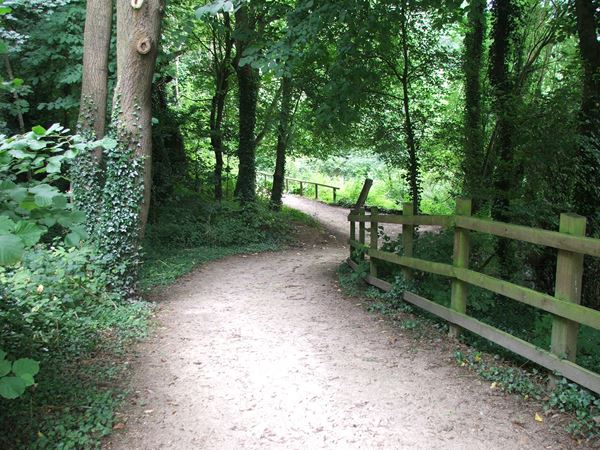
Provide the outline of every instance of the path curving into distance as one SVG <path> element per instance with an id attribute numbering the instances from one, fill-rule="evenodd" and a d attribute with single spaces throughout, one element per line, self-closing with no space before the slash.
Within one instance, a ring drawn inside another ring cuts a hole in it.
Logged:
<path id="1" fill-rule="evenodd" d="M 347 210 L 331 207 L 305 199 L 287 197 L 285 203 L 317 217 L 332 234 L 301 228 L 298 247 L 278 252 L 231 257 L 202 266 L 163 293 L 155 335 L 138 348 L 139 357 L 130 363 L 135 373 L 135 391 L 119 417 L 119 428 L 103 446 L 107 449 L 393 449 L 572 449 L 576 445 L 550 421 L 535 422 L 533 406 L 490 389 L 489 385 L 456 366 L 434 345 L 419 347 L 419 343 L 361 307 L 358 299 L 345 297 L 337 287 L 335 271 L 349 250 L 344 246 Z"/>

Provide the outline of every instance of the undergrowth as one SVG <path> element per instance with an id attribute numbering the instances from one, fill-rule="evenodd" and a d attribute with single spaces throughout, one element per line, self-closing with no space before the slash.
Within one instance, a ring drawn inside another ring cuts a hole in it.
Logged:
<path id="1" fill-rule="evenodd" d="M 557 381 L 555 389 L 547 390 L 547 375 L 531 364 L 527 364 L 521 359 L 489 343 L 483 346 L 483 339 L 475 339 L 466 332 L 463 341 L 467 343 L 454 351 L 454 360 L 459 366 L 467 368 L 491 383 L 490 388 L 521 396 L 525 400 L 533 399 L 541 402 L 547 415 L 558 412 L 569 414 L 570 419 L 566 429 L 576 438 L 594 444 L 600 444 L 600 397 L 561 377 Z M 384 293 L 363 282 L 363 278 L 368 272 L 368 263 L 360 263 L 358 270 L 354 271 L 344 264 L 338 270 L 339 285 L 346 295 L 365 298 L 367 301 L 363 305 L 367 310 L 390 317 L 399 328 L 412 331 L 411 335 L 417 340 L 426 334 L 435 334 L 439 340 L 447 333 L 448 328 L 446 323 L 424 311 L 418 309 L 402 300 L 402 293 L 406 290 L 417 291 L 413 281 L 408 283 L 398 276 L 391 291 Z"/>

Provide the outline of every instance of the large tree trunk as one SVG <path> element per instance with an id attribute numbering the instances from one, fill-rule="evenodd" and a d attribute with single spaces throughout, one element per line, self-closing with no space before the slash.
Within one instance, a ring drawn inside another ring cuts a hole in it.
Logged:
<path id="1" fill-rule="evenodd" d="M 108 88 L 108 61 L 112 27 L 113 5 L 112 0 L 88 0 L 87 4 L 84 34 L 84 43 L 80 111 L 78 123 L 79 131 L 86 135 L 92 134 L 99 139 L 105 135 Z M 97 149 L 96 156 L 100 156 L 101 149 Z"/>
<path id="2" fill-rule="evenodd" d="M 499 155 L 495 170 L 493 183 L 494 191 L 494 198 L 492 204 L 492 216 L 494 220 L 505 222 L 511 221 L 509 211 L 511 198 L 514 194 L 514 165 L 513 124 L 510 114 L 512 103 L 515 99 L 514 90 L 514 84 L 509 75 L 509 54 L 514 25 L 515 6 L 512 0 L 495 0 L 492 7 L 494 17 L 493 32 L 493 41 L 490 51 L 490 80 L 493 90 L 493 106 L 496 117 L 496 150 Z M 499 239 L 496 249 L 502 277 L 508 278 L 512 272 L 510 261 L 510 244 L 504 239 Z"/>
<path id="3" fill-rule="evenodd" d="M 412 120 L 410 101 L 411 97 L 410 86 L 410 63 L 408 25 L 408 21 L 407 12 L 408 2 L 404 1 L 402 6 L 401 31 L 403 62 L 401 81 L 403 93 L 404 130 L 409 159 L 408 176 L 409 187 L 411 192 L 414 214 L 419 214 L 420 208 L 421 191 L 420 166 L 418 155 L 418 145 Z"/>
<path id="4" fill-rule="evenodd" d="M 144 168 L 143 173 L 144 192 L 140 212 L 140 223 L 142 235 L 147 220 L 150 202 L 152 173 L 151 168 L 152 146 L 152 117 L 151 94 L 152 82 L 159 45 L 162 14 L 164 7 L 163 0 L 118 0 L 117 5 L 117 82 L 114 94 L 113 107 L 115 111 L 113 124 L 118 134 L 119 145 L 132 152 L 136 156 L 143 159 Z"/>
<path id="5" fill-rule="evenodd" d="M 78 121 L 78 132 L 89 139 L 101 139 L 105 136 L 108 95 L 108 63 L 112 28 L 113 6 L 112 0 L 87 0 L 84 34 L 84 44 L 80 109 Z M 86 216 L 86 228 L 90 234 L 94 234 L 98 222 L 101 208 L 103 181 L 103 176 L 100 161 L 102 157 L 102 148 L 98 147 L 90 153 L 81 153 L 77 158 L 71 172 L 73 199 L 77 208 L 85 212 Z"/>
<path id="6" fill-rule="evenodd" d="M 243 55 L 247 43 L 248 35 L 252 35 L 255 30 L 254 18 L 249 17 L 248 5 L 244 4 L 236 13 L 236 28 L 239 35 L 244 36 L 244 39 L 238 38 L 235 43 L 236 47 L 237 71 L 239 94 L 239 146 L 238 150 L 239 166 L 238 178 L 236 188 L 236 193 L 242 204 L 254 202 L 256 194 L 256 168 L 255 164 L 256 148 L 256 115 L 259 85 L 259 72 L 249 64 L 240 65 L 240 59 Z"/>
<path id="7" fill-rule="evenodd" d="M 465 84 L 465 127 L 464 158 L 463 162 L 464 178 L 463 192 L 474 200 L 474 211 L 479 208 L 482 198 L 482 172 L 484 157 L 484 137 L 482 121 L 481 78 L 484 39 L 485 37 L 486 20 L 485 16 L 486 0 L 471 0 L 468 13 L 468 29 L 465 36 L 465 57 L 464 62 Z"/>
<path id="8" fill-rule="evenodd" d="M 282 94 L 278 128 L 278 136 L 276 154 L 276 160 L 271 197 L 271 205 L 276 210 L 281 209 L 283 192 L 285 177 L 285 171 L 286 155 L 291 133 L 292 98 L 293 90 L 292 81 L 289 76 L 285 76 L 282 80 Z"/>
<path id="9" fill-rule="evenodd" d="M 575 7 L 579 45 L 583 68 L 580 132 L 583 139 L 578 151 L 578 160 L 577 165 L 579 173 L 575 187 L 577 212 L 588 217 L 591 221 L 588 230 L 592 233 L 600 232 L 600 217 L 598 217 L 598 206 L 600 202 L 600 89 L 600 44 L 597 39 L 598 33 L 598 14 L 592 0 L 575 0 Z"/>

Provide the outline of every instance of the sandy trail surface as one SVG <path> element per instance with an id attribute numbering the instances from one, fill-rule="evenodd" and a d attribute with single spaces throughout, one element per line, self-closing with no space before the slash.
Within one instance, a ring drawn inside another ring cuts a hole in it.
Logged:
<path id="1" fill-rule="evenodd" d="M 285 203 L 315 215 L 334 235 L 301 228 L 298 247 L 279 252 L 231 257 L 202 266 L 163 293 L 155 335 L 138 348 L 138 357 L 133 363 L 135 391 L 120 415 L 118 429 L 104 445 L 106 449 L 371 449 L 546 449 L 573 448 L 574 443 L 562 433 L 551 429 L 553 421 L 535 422 L 531 405 L 500 394 L 456 366 L 435 346 L 419 347 L 419 343 L 377 316 L 365 312 L 357 299 L 345 297 L 337 287 L 335 270 L 349 251 L 340 243 L 346 230 L 345 211 L 303 199 L 288 198 Z"/>

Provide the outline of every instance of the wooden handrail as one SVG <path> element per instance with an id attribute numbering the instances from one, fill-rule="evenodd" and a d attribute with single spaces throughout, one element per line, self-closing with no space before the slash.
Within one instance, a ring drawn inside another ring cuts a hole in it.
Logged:
<path id="1" fill-rule="evenodd" d="M 336 186 L 329 185 L 317 182 L 306 180 L 302 180 L 288 177 L 284 176 L 284 181 L 290 181 L 300 183 L 300 195 L 303 196 L 303 184 L 310 184 L 315 185 L 315 199 L 318 199 L 318 186 L 322 186 L 333 190 L 333 201 L 336 201 L 337 192 L 340 188 Z M 265 177 L 265 178 L 270 177 L 274 177 L 274 175 L 265 172 L 257 171 L 257 175 L 261 175 Z"/>
<path id="2" fill-rule="evenodd" d="M 371 235 L 369 244 L 365 243 L 364 231 L 357 242 L 355 232 L 351 233 L 349 265 L 357 271 L 356 253 L 362 259 L 365 255 L 369 257 L 370 273 L 364 277 L 365 281 L 384 290 L 390 290 L 393 285 L 376 277 L 378 261 L 385 261 L 401 267 L 405 277 L 411 278 L 413 270 L 444 276 L 452 279 L 451 308 L 446 307 L 408 292 L 404 293 L 404 299 L 450 322 L 450 336 L 457 336 L 465 328 L 553 371 L 558 371 L 568 378 L 595 392 L 600 394 L 600 375 L 575 364 L 577 327 L 581 324 L 600 330 L 600 311 L 579 305 L 584 255 L 600 256 L 600 239 L 584 238 L 585 218 L 571 214 L 562 214 L 560 232 L 558 232 L 470 217 L 470 200 L 458 199 L 456 213 L 452 215 L 430 216 L 412 215 L 412 203 L 404 203 L 404 215 L 382 214 L 375 210 L 370 216 L 362 209 L 353 211 L 347 216 L 353 232 L 357 222 L 363 231 L 367 222 L 371 222 L 371 230 L 376 229 L 382 224 L 402 224 L 405 255 L 379 250 L 377 237 Z M 469 234 L 473 231 L 559 249 L 555 292 L 553 296 L 469 269 Z M 538 348 L 467 315 L 467 286 L 476 286 L 531 306 L 552 314 L 554 318 L 551 351 Z M 414 257 L 412 251 L 413 227 L 420 225 L 436 225 L 455 229 L 453 264 L 438 263 Z"/>

